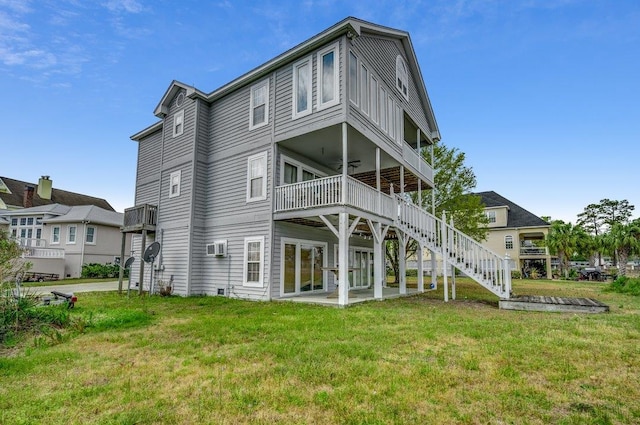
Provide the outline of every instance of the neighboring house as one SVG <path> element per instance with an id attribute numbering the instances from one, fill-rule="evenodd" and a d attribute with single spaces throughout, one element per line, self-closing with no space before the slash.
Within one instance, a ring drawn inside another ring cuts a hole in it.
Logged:
<path id="1" fill-rule="evenodd" d="M 0 211 L 0 223 L 5 219 L 8 223 L 7 230 L 10 236 L 21 244 L 25 249 L 24 259 L 32 264 L 30 272 L 39 273 L 56 274 L 61 278 L 67 277 L 74 278 L 80 277 L 83 263 L 114 263 L 120 255 L 121 245 L 121 229 L 124 214 L 90 205 L 70 207 L 58 204 L 50 204 L 41 206 L 8 211 Z M 130 249 L 130 238 L 126 238 L 126 250 Z"/>
<path id="2" fill-rule="evenodd" d="M 477 281 L 501 297 L 510 296 L 510 273 L 505 273 L 505 261 L 406 200 L 405 193 L 433 187 L 433 170 L 420 153 L 441 138 L 408 33 L 349 17 L 299 45 L 212 92 L 207 93 L 174 80 L 153 112 L 161 120 L 130 137 L 139 144 L 134 207 L 125 210 L 124 232 L 134 232 L 132 282 L 150 288 L 150 264 L 140 268 L 142 254 L 153 240 L 163 247 L 154 262 L 154 279 L 170 282 L 178 295 L 207 294 L 266 300 L 313 295 L 327 299 L 340 281 L 337 299 L 340 306 L 350 303 L 349 289 L 372 289 L 375 300 L 386 297 L 383 242 L 390 235 L 401 240 L 416 239 L 424 249 L 443 254 L 446 262 L 462 268 Z M 395 294 L 408 294 L 406 280 L 402 277 Z M 421 272 L 416 291 L 425 290 Z"/>
<path id="3" fill-rule="evenodd" d="M 11 210 L 55 204 L 59 204 L 68 206 L 87 205 L 93 205 L 109 211 L 114 211 L 113 207 L 104 199 L 58 189 L 53 187 L 53 183 L 49 176 L 42 176 L 39 180 L 37 185 L 32 183 L 17 180 L 6 177 L 0 177 L 0 211 L 7 210 Z"/>
<path id="4" fill-rule="evenodd" d="M 522 272 L 523 276 L 527 276 L 533 268 L 537 269 L 542 277 L 551 278 L 551 257 L 545 241 L 550 227 L 549 223 L 493 191 L 474 193 L 481 197 L 489 223 L 488 225 L 489 231 L 486 244 L 489 248 L 498 253 L 504 253 L 510 257 L 514 269 Z"/>

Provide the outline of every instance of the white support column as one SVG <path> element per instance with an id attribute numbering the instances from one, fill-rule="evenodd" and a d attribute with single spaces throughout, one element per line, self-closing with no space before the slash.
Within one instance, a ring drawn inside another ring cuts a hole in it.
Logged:
<path id="1" fill-rule="evenodd" d="M 435 251 L 430 251 L 431 261 L 431 281 L 432 289 L 435 290 L 437 289 L 437 255 Z"/>
<path id="2" fill-rule="evenodd" d="M 441 239 L 441 243 L 443 262 L 443 279 L 444 301 L 448 302 L 449 299 L 447 273 L 448 265 L 447 267 L 448 252 L 448 248 L 446 218 L 445 212 L 443 210 L 442 216 Z"/>
<path id="3" fill-rule="evenodd" d="M 403 295 L 407 293 L 406 288 L 406 248 L 407 236 L 402 233 L 404 232 L 397 231 L 399 251 L 398 255 L 399 269 L 399 293 Z"/>
<path id="4" fill-rule="evenodd" d="M 347 125 L 345 121 L 342 124 L 342 186 L 341 191 L 342 197 L 341 201 L 344 206 L 347 201 L 347 186 L 348 164 L 348 148 L 347 129 Z"/>
<path id="5" fill-rule="evenodd" d="M 349 288 L 348 273 L 349 265 L 348 261 L 349 255 L 349 215 L 345 212 L 341 212 L 339 215 L 339 237 L 338 270 L 339 295 L 338 299 L 338 303 L 340 306 L 344 306 L 348 305 L 348 294 Z"/>
<path id="6" fill-rule="evenodd" d="M 383 277 L 384 259 L 383 244 L 384 240 L 381 236 L 382 234 L 381 223 L 378 222 L 373 224 L 372 234 L 374 232 L 374 298 L 381 300 L 383 297 Z"/>
<path id="7" fill-rule="evenodd" d="M 451 268 L 451 275 L 452 279 L 451 288 L 452 299 L 455 300 L 456 298 L 456 279 L 455 266 L 452 265 Z"/>
<path id="8" fill-rule="evenodd" d="M 403 198 L 404 198 L 404 190 L 405 186 L 404 173 L 404 166 L 401 165 L 400 168 L 400 193 Z"/>
<path id="9" fill-rule="evenodd" d="M 423 249 L 422 245 L 418 242 L 418 247 L 416 252 L 417 262 L 417 288 L 420 293 L 424 292 L 424 287 L 423 264 Z"/>

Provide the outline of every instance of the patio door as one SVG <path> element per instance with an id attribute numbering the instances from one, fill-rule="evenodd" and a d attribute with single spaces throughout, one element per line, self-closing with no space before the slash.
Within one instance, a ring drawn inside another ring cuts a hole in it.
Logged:
<path id="1" fill-rule="evenodd" d="M 282 295 L 293 295 L 310 292 L 319 292 L 325 290 L 325 273 L 322 269 L 325 265 L 325 260 L 326 244 L 306 241 L 285 240 L 283 244 L 282 271 L 282 287 L 281 291 Z"/>
<path id="2" fill-rule="evenodd" d="M 349 248 L 349 270 L 348 274 L 349 284 L 350 289 L 358 289 L 367 288 L 372 285 L 374 280 L 373 255 L 373 251 L 365 248 Z M 334 244 L 334 259 L 338 258 L 339 253 L 338 246 Z M 337 268 L 337 259 L 335 265 Z"/>

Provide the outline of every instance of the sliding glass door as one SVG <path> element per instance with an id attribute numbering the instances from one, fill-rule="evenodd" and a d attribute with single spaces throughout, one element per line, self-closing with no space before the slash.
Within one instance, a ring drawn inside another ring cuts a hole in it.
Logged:
<path id="1" fill-rule="evenodd" d="M 326 264 L 325 251 L 326 253 L 326 244 L 318 242 L 283 239 L 282 276 L 282 295 L 292 295 L 310 292 L 319 292 L 325 290 L 325 272 L 323 268 Z"/>

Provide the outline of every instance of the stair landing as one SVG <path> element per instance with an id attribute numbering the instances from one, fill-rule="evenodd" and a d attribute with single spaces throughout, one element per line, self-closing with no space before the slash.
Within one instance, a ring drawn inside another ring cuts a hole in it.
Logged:
<path id="1" fill-rule="evenodd" d="M 528 295 L 499 300 L 499 305 L 500 309 L 511 310 L 539 311 L 556 312 L 587 313 L 601 313 L 609 311 L 609 306 L 597 300 L 589 298 L 572 298 L 545 296 Z"/>

